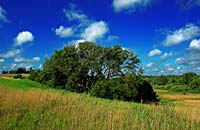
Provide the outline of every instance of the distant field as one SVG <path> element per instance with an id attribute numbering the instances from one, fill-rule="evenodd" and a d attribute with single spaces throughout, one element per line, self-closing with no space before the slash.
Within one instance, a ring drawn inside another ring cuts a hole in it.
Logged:
<path id="1" fill-rule="evenodd" d="M 2 78 L 13 79 L 13 77 L 17 74 L 0 74 L 0 78 Z M 29 74 L 22 74 L 22 77 L 27 78 L 29 77 Z"/>
<path id="2" fill-rule="evenodd" d="M 187 116 L 193 121 L 197 120 L 200 124 L 200 94 L 189 93 L 185 94 L 182 93 L 170 92 L 166 90 L 161 90 L 157 89 L 155 90 L 161 99 L 161 103 L 162 102 L 165 104 L 170 104 L 175 106 L 175 110 L 178 114 L 182 115 Z"/>
<path id="3" fill-rule="evenodd" d="M 0 129 L 3 130 L 75 130 L 199 130 L 200 126 L 200 114 L 199 107 L 200 96 L 197 94 L 189 94 L 185 95 L 178 93 L 173 93 L 163 90 L 156 90 L 161 98 L 161 101 L 166 105 L 146 105 L 135 103 L 108 100 L 90 97 L 89 95 L 83 94 L 77 94 L 60 90 L 51 89 L 44 85 L 26 79 L 20 80 L 13 80 L 0 78 Z"/>

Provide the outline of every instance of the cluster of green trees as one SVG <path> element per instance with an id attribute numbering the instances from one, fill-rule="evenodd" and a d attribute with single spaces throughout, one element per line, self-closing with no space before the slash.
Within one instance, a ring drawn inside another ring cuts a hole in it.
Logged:
<path id="1" fill-rule="evenodd" d="M 128 101 L 134 101 L 138 102 L 142 100 L 145 102 L 153 101 L 157 101 L 156 94 L 153 90 L 151 85 L 140 76 L 142 69 L 139 68 L 139 63 L 140 61 L 133 51 L 125 49 L 118 45 L 111 47 L 103 47 L 91 42 L 78 43 L 79 46 L 71 45 L 64 47 L 64 49 L 56 51 L 49 59 L 45 61 L 44 65 L 42 70 L 32 71 L 30 77 L 30 79 L 34 80 L 52 87 L 60 88 L 69 90 L 75 92 L 84 92 L 89 93 L 94 96 L 99 97 L 111 99 L 116 99 Z"/>
<path id="2" fill-rule="evenodd" d="M 178 90 L 183 91 L 192 90 L 194 92 L 200 92 L 200 76 L 193 72 L 188 72 L 186 73 L 185 73 L 181 75 L 171 75 L 163 76 L 165 75 L 157 76 L 145 76 L 145 79 L 151 83 L 152 85 L 156 85 L 161 86 L 162 89 L 162 86 L 167 89 L 170 89 L 174 87 L 174 86 L 178 86 L 179 87 Z"/>
<path id="3" fill-rule="evenodd" d="M 3 69 L 2 74 L 29 74 L 32 70 L 32 68 L 31 68 L 28 70 L 24 68 L 20 67 L 20 68 L 15 69 L 17 70 L 12 70 L 8 71 L 4 70 Z"/>

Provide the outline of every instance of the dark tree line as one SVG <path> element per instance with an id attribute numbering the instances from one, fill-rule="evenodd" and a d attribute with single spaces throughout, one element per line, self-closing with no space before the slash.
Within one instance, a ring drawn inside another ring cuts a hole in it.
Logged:
<path id="1" fill-rule="evenodd" d="M 3 69 L 2 74 L 29 74 L 32 70 L 32 68 L 31 68 L 28 70 L 24 68 L 20 68 L 22 67 L 18 68 L 15 70 L 10 70 L 8 71 L 4 70 Z"/>
<path id="2" fill-rule="evenodd" d="M 78 46 L 70 45 L 63 48 L 65 49 L 55 51 L 55 52 L 43 65 L 43 69 L 31 72 L 30 79 L 46 84 L 52 87 L 60 88 L 65 89 L 76 92 L 84 92 L 89 93 L 94 96 L 112 99 L 116 99 L 130 101 L 139 101 L 142 99 L 147 102 L 148 101 L 156 101 L 156 95 L 152 88 L 152 86 L 141 78 L 140 73 L 142 71 L 139 67 L 140 61 L 133 51 L 124 49 L 120 46 L 116 45 L 112 47 L 103 47 L 91 42 L 85 42 L 83 43 L 79 43 Z"/>

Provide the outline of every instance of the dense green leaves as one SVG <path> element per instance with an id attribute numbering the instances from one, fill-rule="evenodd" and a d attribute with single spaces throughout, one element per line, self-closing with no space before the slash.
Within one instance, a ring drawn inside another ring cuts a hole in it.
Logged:
<path id="1" fill-rule="evenodd" d="M 133 101 L 138 102 L 142 101 L 144 102 L 157 101 L 156 97 L 156 93 L 153 90 L 151 85 L 146 81 L 137 76 L 130 74 L 123 78 L 124 77 L 119 78 L 115 78 L 107 80 L 103 80 L 99 81 L 92 87 L 90 92 L 91 94 L 92 95 L 98 97 L 111 99 L 115 99 L 127 101 Z"/>
<path id="2" fill-rule="evenodd" d="M 186 92 L 191 92 L 200 93 L 200 76 L 193 72 L 188 72 L 181 75 L 177 75 L 159 76 L 145 76 L 146 79 L 152 84 L 160 88 L 167 89 L 174 91 L 177 91 L 185 93 Z"/>
<path id="3" fill-rule="evenodd" d="M 95 96 L 100 97 L 112 99 L 116 99 L 130 101 L 139 101 L 142 99 L 145 101 L 150 101 L 154 100 L 156 96 L 152 89 L 151 85 L 145 82 L 139 78 L 142 72 L 138 65 L 140 61 L 134 53 L 133 51 L 125 49 L 118 45 L 111 47 L 103 47 L 91 42 L 86 42 L 80 43 L 77 46 L 71 45 L 64 47 L 64 49 L 57 51 L 45 62 L 43 66 L 43 70 L 39 71 L 32 72 L 30 78 L 53 87 L 60 88 L 64 88 L 71 91 L 78 92 L 88 92 Z"/>

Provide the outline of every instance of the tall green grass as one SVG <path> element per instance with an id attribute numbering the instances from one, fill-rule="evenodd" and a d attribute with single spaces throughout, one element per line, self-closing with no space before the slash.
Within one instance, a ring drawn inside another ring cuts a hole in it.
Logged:
<path id="1" fill-rule="evenodd" d="M 185 116 L 178 115 L 175 111 L 173 106 L 165 106 L 145 105 L 127 102 L 114 101 L 91 97 L 85 94 L 77 94 L 68 92 L 63 94 L 63 91 L 49 91 L 49 89 L 25 89 L 28 91 L 24 91 L 24 89 L 12 89 L 15 88 L 27 88 L 25 87 L 20 87 L 20 84 L 24 84 L 29 85 L 30 83 L 34 84 L 33 87 L 36 85 L 35 82 L 29 82 L 28 80 L 7 80 L 11 83 L 2 83 L 0 79 L 0 129 L 3 130 L 197 130 L 200 128 L 199 121 L 191 121 Z M 16 82 L 18 85 L 14 86 Z"/>
<path id="2" fill-rule="evenodd" d="M 0 86 L 9 87 L 20 89 L 29 90 L 27 89 L 36 88 L 47 89 L 48 87 L 48 86 L 32 81 L 28 79 L 15 79 L 11 80 L 13 79 L 8 79 L 0 78 Z"/>

